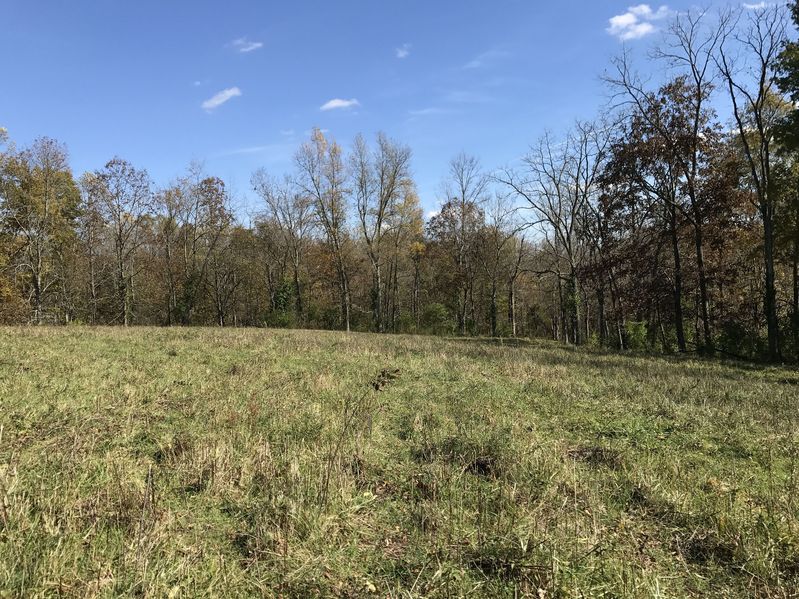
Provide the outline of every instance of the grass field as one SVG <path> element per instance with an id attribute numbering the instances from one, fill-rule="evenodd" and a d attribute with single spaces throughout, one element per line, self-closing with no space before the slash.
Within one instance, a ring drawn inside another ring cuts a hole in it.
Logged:
<path id="1" fill-rule="evenodd" d="M 0 596 L 125 596 L 572 597 L 799 596 L 799 371 L 678 358 L 661 358 L 569 349 L 549 342 L 507 342 L 283 330 L 115 328 L 0 328 Z"/>

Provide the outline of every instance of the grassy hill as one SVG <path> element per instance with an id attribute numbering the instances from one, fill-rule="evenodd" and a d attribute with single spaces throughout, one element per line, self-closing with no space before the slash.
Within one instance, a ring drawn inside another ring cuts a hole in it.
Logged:
<path id="1" fill-rule="evenodd" d="M 687 359 L 610 354 L 540 342 L 509 342 L 275 330 L 116 328 L 0 328 L 0 597 L 53 595 L 434 597 L 707 596 L 796 597 L 799 587 L 799 373 L 793 370 Z"/>

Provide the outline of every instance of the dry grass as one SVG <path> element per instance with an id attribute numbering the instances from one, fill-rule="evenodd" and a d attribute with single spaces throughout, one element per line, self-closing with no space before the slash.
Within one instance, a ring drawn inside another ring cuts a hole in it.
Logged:
<path id="1" fill-rule="evenodd" d="M 797 483 L 799 372 L 786 369 L 575 350 L 548 343 L 400 337 L 303 331 L 186 329 L 0 328 L 0 596 L 410 596 L 567 597 L 799 596 L 799 504 Z"/>

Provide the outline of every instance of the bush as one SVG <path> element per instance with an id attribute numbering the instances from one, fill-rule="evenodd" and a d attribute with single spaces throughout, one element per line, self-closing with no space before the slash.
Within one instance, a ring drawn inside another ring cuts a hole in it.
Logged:
<path id="1" fill-rule="evenodd" d="M 454 321 L 447 307 L 439 303 L 434 303 L 427 306 L 422 313 L 421 322 L 423 328 L 429 332 L 439 335 L 452 334 L 454 330 Z"/>
<path id="2" fill-rule="evenodd" d="M 296 324 L 296 319 L 294 313 L 290 311 L 284 311 L 273 311 L 268 313 L 265 318 L 264 321 L 265 326 L 275 328 L 293 328 Z"/>
<path id="3" fill-rule="evenodd" d="M 397 331 L 400 333 L 412 333 L 416 331 L 415 321 L 412 314 L 408 312 L 401 312 L 397 320 Z"/>
<path id="4" fill-rule="evenodd" d="M 757 355 L 761 352 L 765 351 L 765 343 L 756 332 L 750 330 L 740 323 L 733 321 L 726 321 L 720 324 L 717 342 L 719 348 L 724 351 L 732 354 L 744 357 L 751 357 Z"/>
<path id="5" fill-rule="evenodd" d="M 643 321 L 628 321 L 625 325 L 625 333 L 627 344 L 627 348 L 633 350 L 644 350 L 648 348 L 648 338 L 647 323 Z"/>

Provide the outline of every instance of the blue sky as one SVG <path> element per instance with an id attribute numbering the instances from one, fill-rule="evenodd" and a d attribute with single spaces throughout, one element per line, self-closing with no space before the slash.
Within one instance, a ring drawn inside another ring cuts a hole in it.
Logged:
<path id="1" fill-rule="evenodd" d="M 449 0 L 244 2 L 79 0 L 0 0 L 0 55 L 4 56 L 0 101 L 0 123 L 20 146 L 43 134 L 67 143 L 75 173 L 98 168 L 116 154 L 147 170 L 157 184 L 166 184 L 195 159 L 204 161 L 207 172 L 224 178 L 237 199 L 242 216 L 259 207 L 248 187 L 251 172 L 261 166 L 277 175 L 291 169 L 292 155 L 313 126 L 321 127 L 346 147 L 358 131 L 370 138 L 380 130 L 412 147 L 414 173 L 425 210 L 437 207 L 439 185 L 451 157 L 461 151 L 477 155 L 487 169 L 509 164 L 546 130 L 559 133 L 577 118 L 592 118 L 607 97 L 599 76 L 625 44 L 642 57 L 671 12 L 690 7 L 688 2 L 642 5 L 627 1 Z"/>

